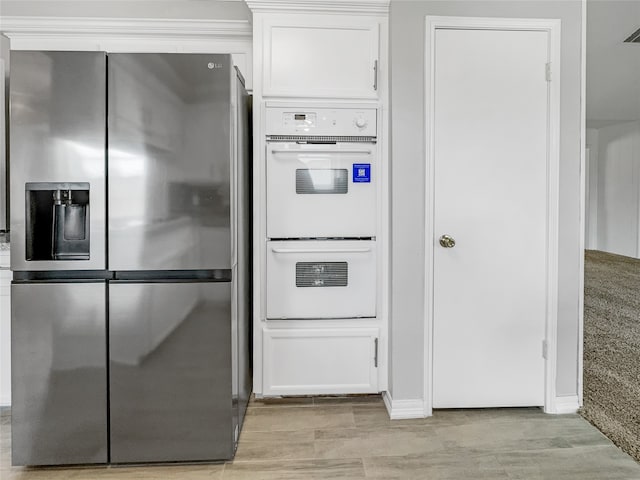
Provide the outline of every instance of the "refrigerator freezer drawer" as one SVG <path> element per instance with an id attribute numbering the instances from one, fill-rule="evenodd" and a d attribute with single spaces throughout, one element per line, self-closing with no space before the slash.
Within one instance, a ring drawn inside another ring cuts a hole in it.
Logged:
<path id="1" fill-rule="evenodd" d="M 12 284 L 12 461 L 14 465 L 49 465 L 107 463 L 107 385 L 106 362 L 106 283 L 71 283 Z"/>
<path id="2" fill-rule="evenodd" d="M 110 320 L 110 403 L 111 463 L 123 463 L 221 460 L 231 458 L 234 452 L 232 399 L 231 284 L 227 282 L 213 283 L 111 283 L 109 288 Z"/>
<path id="3" fill-rule="evenodd" d="M 365 317 L 376 317 L 376 248 L 375 241 L 343 241 L 323 240 L 321 241 L 277 241 L 267 242 L 267 319 L 342 318 Z"/>

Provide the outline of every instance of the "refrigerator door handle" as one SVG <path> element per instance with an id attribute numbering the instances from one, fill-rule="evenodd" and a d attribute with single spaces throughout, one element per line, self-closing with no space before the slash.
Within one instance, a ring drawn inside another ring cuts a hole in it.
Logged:
<path id="1" fill-rule="evenodd" d="M 238 189 L 237 185 L 239 176 L 238 173 L 239 151 L 238 127 L 237 122 L 233 122 L 232 135 L 231 181 L 230 184 L 230 213 L 231 217 L 230 222 L 231 254 L 230 262 L 232 269 L 237 263 L 237 252 L 238 224 L 239 220 L 238 215 Z M 231 119 L 237 119 L 237 106 L 235 102 L 236 97 L 235 92 L 232 96 L 231 113 Z"/>

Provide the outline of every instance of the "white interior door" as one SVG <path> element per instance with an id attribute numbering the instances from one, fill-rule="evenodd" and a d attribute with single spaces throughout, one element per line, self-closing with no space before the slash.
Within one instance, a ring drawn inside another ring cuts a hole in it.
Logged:
<path id="1" fill-rule="evenodd" d="M 545 73 L 549 47 L 548 33 L 540 31 L 437 29 L 435 38 L 434 117 L 434 182 L 433 403 L 434 408 L 515 406 L 544 405 L 544 364 L 542 344 L 545 337 L 547 240 L 548 84 Z M 441 235 L 450 235 L 456 242 L 452 249 L 440 246 Z"/>

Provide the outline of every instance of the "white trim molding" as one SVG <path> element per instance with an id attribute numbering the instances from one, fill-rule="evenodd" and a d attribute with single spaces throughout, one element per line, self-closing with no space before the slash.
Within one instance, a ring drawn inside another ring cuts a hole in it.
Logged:
<path id="1" fill-rule="evenodd" d="M 246 0 L 246 4 L 253 13 L 325 13 L 348 14 L 388 14 L 389 8 L 390 0 Z"/>
<path id="2" fill-rule="evenodd" d="M 425 405 L 423 399 L 397 400 L 393 400 L 391 395 L 387 390 L 382 393 L 384 403 L 391 420 L 423 418 L 425 417 Z"/>
<path id="3" fill-rule="evenodd" d="M 244 37 L 251 40 L 252 34 L 252 27 L 249 21 L 243 20 L 160 19 L 133 19 L 111 18 L 77 17 L 53 17 L 5 16 L 0 19 L 0 31 L 11 37 L 42 35 L 46 36 L 61 35 L 87 35 L 93 37 L 101 35 L 122 36 L 161 36 L 200 37 L 204 36 L 212 38 Z"/>
<path id="4" fill-rule="evenodd" d="M 573 414 L 577 413 L 580 407 L 580 401 L 578 395 L 574 395 L 570 396 L 562 396 L 556 397 L 554 402 L 555 406 L 553 411 L 545 409 L 545 413 L 552 414 Z"/>
<path id="5" fill-rule="evenodd" d="M 565 404 L 559 405 L 556 397 L 557 357 L 558 277 L 558 245 L 560 130 L 561 20 L 554 19 L 500 18 L 425 16 L 425 23 L 425 153 L 426 157 L 425 178 L 426 193 L 425 198 L 425 300 L 424 359 L 425 365 L 424 400 L 424 416 L 432 416 L 433 402 L 433 297 L 434 275 L 433 265 L 434 247 L 434 228 L 433 215 L 435 203 L 434 192 L 434 114 L 432 106 L 434 102 L 434 71 L 435 33 L 437 29 L 486 29 L 542 31 L 548 33 L 549 43 L 549 60 L 552 70 L 552 79 L 549 84 L 548 103 L 549 111 L 548 126 L 547 179 L 547 256 L 545 336 L 547 351 L 545 362 L 545 412 L 554 413 L 560 408 L 566 409 Z"/>
<path id="6" fill-rule="evenodd" d="M 584 305 L 585 267 L 585 250 L 586 234 L 585 227 L 587 220 L 587 188 L 586 183 L 588 163 L 586 149 L 587 145 L 586 124 L 586 47 L 587 37 L 586 33 L 587 25 L 587 0 L 582 0 L 581 19 L 581 131 L 580 158 L 580 229 L 579 252 L 579 292 L 578 315 L 578 362 L 577 383 L 578 405 L 583 406 L 583 381 L 584 359 Z"/>

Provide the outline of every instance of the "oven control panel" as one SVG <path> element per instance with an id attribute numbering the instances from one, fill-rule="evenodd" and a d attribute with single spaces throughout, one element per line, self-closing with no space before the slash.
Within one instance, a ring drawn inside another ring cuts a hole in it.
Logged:
<path id="1" fill-rule="evenodd" d="M 377 121 L 376 109 L 371 107 L 359 108 L 325 108 L 321 107 L 307 108 L 293 108 L 266 106 L 266 135 L 300 135 L 345 136 L 377 136 Z"/>

